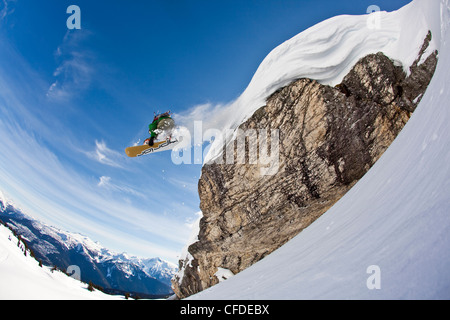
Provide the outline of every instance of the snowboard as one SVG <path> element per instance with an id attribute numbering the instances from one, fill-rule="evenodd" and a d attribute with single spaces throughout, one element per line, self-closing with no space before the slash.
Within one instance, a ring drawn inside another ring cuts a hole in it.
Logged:
<path id="1" fill-rule="evenodd" d="M 167 139 L 159 142 L 155 142 L 152 146 L 146 145 L 142 145 L 129 147 L 125 149 L 126 154 L 130 157 L 138 157 L 149 154 L 164 151 L 173 149 L 181 140 L 182 139 L 178 139 L 168 138 Z"/>

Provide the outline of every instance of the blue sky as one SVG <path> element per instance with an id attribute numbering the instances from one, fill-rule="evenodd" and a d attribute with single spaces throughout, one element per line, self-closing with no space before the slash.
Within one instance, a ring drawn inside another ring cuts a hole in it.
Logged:
<path id="1" fill-rule="evenodd" d="M 237 98 L 245 89 L 261 61 L 273 48 L 314 24 L 339 14 L 365 14 L 368 6 L 375 4 L 383 10 L 392 11 L 410 2 L 406 0 L 311 1 L 239 0 L 217 1 L 115 1 L 0 0 L 0 188 L 29 215 L 65 230 L 84 234 L 113 250 L 146 257 L 157 256 L 175 262 L 190 233 L 190 226 L 198 218 L 199 204 L 197 186 L 201 165 L 173 164 L 170 152 L 156 154 L 137 159 L 128 159 L 122 150 L 147 136 L 147 127 L 155 111 L 173 110 L 176 120 L 189 127 L 191 120 L 205 120 L 214 108 Z M 81 30 L 68 30 L 66 9 L 73 3 L 81 8 Z"/>

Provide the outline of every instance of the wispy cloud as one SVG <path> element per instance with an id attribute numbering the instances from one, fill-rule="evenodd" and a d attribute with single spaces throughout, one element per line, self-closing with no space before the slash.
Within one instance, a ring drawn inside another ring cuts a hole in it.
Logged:
<path id="1" fill-rule="evenodd" d="M 197 195 L 198 191 L 198 184 L 193 182 L 189 182 L 184 180 L 173 177 L 166 178 L 168 182 L 178 189 L 188 192 L 194 195 Z"/>
<path id="2" fill-rule="evenodd" d="M 103 141 L 99 141 L 95 140 L 95 150 L 93 151 L 86 152 L 86 155 L 90 158 L 101 163 L 113 167 L 120 168 L 124 167 L 119 162 L 125 157 L 119 152 L 111 149 L 107 147 L 106 143 Z"/>
<path id="3" fill-rule="evenodd" d="M 47 92 L 47 97 L 54 99 L 66 99 L 83 90 L 87 89 L 92 82 L 93 77 L 95 73 L 95 59 L 93 54 L 87 49 L 82 44 L 89 38 L 90 34 L 87 30 L 82 29 L 74 31 L 67 31 L 60 46 L 55 50 L 55 55 L 58 65 L 53 74 L 55 80 L 50 86 Z"/>
<path id="4" fill-rule="evenodd" d="M 111 177 L 103 176 L 101 177 L 100 177 L 98 185 L 100 187 L 106 187 L 104 186 L 108 187 L 110 183 Z"/>
<path id="5" fill-rule="evenodd" d="M 0 5 L 0 22 L 6 18 L 9 15 L 13 13 L 15 9 L 13 8 L 11 8 L 11 4 L 15 2 L 17 0 L 1 0 Z"/>
<path id="6" fill-rule="evenodd" d="M 219 128 L 217 129 L 222 129 L 230 115 L 226 115 L 228 104 L 218 104 L 206 103 L 204 104 L 196 105 L 184 112 L 174 115 L 176 118 L 178 123 L 183 126 L 188 128 L 190 132 L 193 132 L 193 126 L 195 121 L 201 121 L 203 130 L 214 129 Z"/>
<path id="7" fill-rule="evenodd" d="M 120 185 L 112 182 L 112 178 L 108 176 L 101 176 L 97 185 L 97 186 L 107 190 L 117 192 L 129 194 L 140 197 L 145 198 L 145 195 L 131 187 L 127 186 Z"/>

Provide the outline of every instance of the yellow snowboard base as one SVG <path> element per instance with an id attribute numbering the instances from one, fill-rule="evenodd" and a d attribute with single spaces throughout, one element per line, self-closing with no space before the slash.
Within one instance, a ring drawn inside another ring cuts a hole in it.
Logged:
<path id="1" fill-rule="evenodd" d="M 172 139 L 168 138 L 168 139 L 163 141 L 157 142 L 155 142 L 153 146 L 146 145 L 142 145 L 129 147 L 125 149 L 127 156 L 132 157 L 137 157 L 152 153 L 173 149 L 178 142 L 180 142 L 176 139 Z"/>

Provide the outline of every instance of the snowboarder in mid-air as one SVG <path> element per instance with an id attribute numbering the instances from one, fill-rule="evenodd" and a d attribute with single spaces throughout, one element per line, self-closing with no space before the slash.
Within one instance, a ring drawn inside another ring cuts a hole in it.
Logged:
<path id="1" fill-rule="evenodd" d="M 154 116 L 153 122 L 149 126 L 149 131 L 150 137 L 145 140 L 143 145 L 136 145 L 129 147 L 125 149 L 126 154 L 130 157 L 138 157 L 152 153 L 174 149 L 182 139 L 182 137 L 172 137 L 173 132 L 175 127 L 175 121 L 171 118 L 170 111 L 164 113 L 160 114 Z M 155 139 L 162 140 L 156 142 Z"/>
<path id="2" fill-rule="evenodd" d="M 146 139 L 144 143 L 150 146 L 153 146 L 155 140 L 158 136 L 160 134 L 163 132 L 170 132 L 174 127 L 174 120 L 171 118 L 170 111 L 160 114 L 154 116 L 153 122 L 149 125 L 149 130 L 150 138 Z"/>

